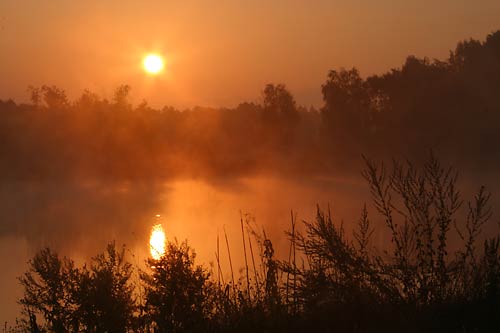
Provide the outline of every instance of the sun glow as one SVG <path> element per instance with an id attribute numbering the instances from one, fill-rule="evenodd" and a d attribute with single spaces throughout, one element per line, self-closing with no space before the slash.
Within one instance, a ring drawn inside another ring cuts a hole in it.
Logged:
<path id="1" fill-rule="evenodd" d="M 143 66 L 145 71 L 150 74 L 157 74 L 161 72 L 163 70 L 164 66 L 164 62 L 163 58 L 159 55 L 155 54 L 148 54 L 143 60 Z"/>
<path id="2" fill-rule="evenodd" d="M 150 243 L 150 252 L 153 259 L 158 260 L 165 254 L 166 240 L 166 238 L 165 233 L 161 224 L 157 224 L 152 227 L 151 235 L 149 245 Z"/>

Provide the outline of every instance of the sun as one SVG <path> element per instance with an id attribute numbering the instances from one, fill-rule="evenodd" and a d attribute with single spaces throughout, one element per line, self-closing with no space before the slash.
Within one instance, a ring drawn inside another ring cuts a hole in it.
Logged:
<path id="1" fill-rule="evenodd" d="M 163 70 L 164 66 L 164 61 L 162 57 L 160 55 L 156 54 L 149 54 L 144 57 L 143 62 L 143 67 L 144 69 L 147 73 L 155 75 L 159 73 Z"/>

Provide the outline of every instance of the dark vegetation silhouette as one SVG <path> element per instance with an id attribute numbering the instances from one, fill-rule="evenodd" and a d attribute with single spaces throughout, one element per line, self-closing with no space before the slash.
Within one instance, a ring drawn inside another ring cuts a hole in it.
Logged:
<path id="1" fill-rule="evenodd" d="M 330 212 L 318 208 L 316 219 L 298 226 L 293 212 L 291 228 L 287 233 L 290 241 L 289 260 L 276 260 L 272 242 L 249 218 L 241 221 L 246 264 L 239 279 L 225 281 L 220 262 L 220 248 L 216 251 L 217 268 L 211 270 L 195 263 L 195 254 L 186 242 L 171 242 L 161 259 L 147 259 L 147 270 L 140 272 L 140 279 L 132 279 L 132 265 L 126 261 L 124 248 L 118 249 L 113 242 L 104 253 L 93 258 L 89 266 L 76 267 L 70 259 L 60 257 L 48 249 L 40 250 L 29 264 L 29 270 L 19 279 L 25 290 L 21 303 L 24 309 L 26 330 L 56 332 L 282 332 L 326 331 L 349 332 L 459 332 L 490 331 L 500 328 L 500 232 L 484 237 L 481 229 L 491 218 L 490 196 L 483 186 L 462 211 L 463 201 L 456 186 L 457 173 L 453 168 L 444 168 L 432 154 L 422 167 L 394 162 L 391 169 L 367 159 L 363 174 L 369 186 L 375 213 L 370 215 L 365 204 L 351 238 L 346 234 L 343 223 L 336 222 Z M 371 244 L 372 218 L 381 220 L 391 235 L 391 244 L 381 249 Z M 456 246 L 449 243 L 454 234 L 461 240 Z"/>
<path id="2" fill-rule="evenodd" d="M 31 317 L 36 313 L 41 315 L 46 321 L 46 329 L 52 332 L 79 332 L 82 328 L 87 332 L 124 332 L 133 325 L 133 315 L 137 307 L 131 283 L 132 265 L 125 260 L 125 248 L 119 249 L 111 242 L 105 252 L 94 257 L 89 266 L 85 265 L 78 269 L 72 260 L 60 257 L 48 248 L 40 251 L 35 256 L 29 263 L 29 269 L 19 280 L 25 291 L 24 296 L 20 301 L 25 312 L 30 318 L 31 331 L 36 331 L 35 322 Z"/>
<path id="3" fill-rule="evenodd" d="M 129 102 L 130 87 L 126 85 L 119 87 L 110 101 L 86 90 L 75 101 L 70 101 L 62 89 L 52 86 L 30 87 L 31 104 L 17 104 L 11 100 L 0 101 L 0 155 L 2 159 L 0 174 L 5 179 L 79 179 L 83 178 L 127 179 L 164 178 L 190 176 L 241 176 L 262 172 L 326 174 L 351 170 L 354 165 L 359 167 L 359 155 L 363 153 L 381 157 L 403 156 L 422 161 L 431 148 L 444 160 L 452 160 L 464 168 L 475 168 L 480 164 L 482 172 L 495 170 L 500 163 L 496 145 L 500 137 L 500 30 L 487 36 L 484 42 L 473 40 L 460 42 L 447 60 L 442 61 L 410 56 L 401 67 L 380 75 L 363 78 L 356 68 L 330 71 L 321 89 L 324 103 L 320 110 L 299 106 L 283 84 L 265 86 L 260 104 L 243 103 L 234 108 L 194 108 L 182 111 L 169 107 L 154 110 L 145 101 L 134 107 Z"/>
<path id="4" fill-rule="evenodd" d="M 365 177 L 371 192 L 375 214 L 365 204 L 353 235 L 347 235 L 343 224 L 334 219 L 329 209 L 318 209 L 315 221 L 298 223 L 292 212 L 288 260 L 278 259 L 272 241 L 249 220 L 241 222 L 245 264 L 242 277 L 225 274 L 219 260 L 223 255 L 217 245 L 216 265 L 210 269 L 195 263 L 195 254 L 186 243 L 169 243 L 164 257 L 147 262 L 148 269 L 139 273 L 127 260 L 125 249 L 112 244 L 83 267 L 47 248 L 37 253 L 29 263 L 28 271 L 19 279 L 24 289 L 22 304 L 24 320 L 15 330 L 38 332 L 223 332 L 286 331 L 395 332 L 488 331 L 500 328 L 500 237 L 481 233 L 491 214 L 488 191 L 481 187 L 474 199 L 464 204 L 457 188 L 457 171 L 443 167 L 435 156 L 425 159 L 430 149 L 443 161 L 452 161 L 463 168 L 494 172 L 500 163 L 497 145 L 500 133 L 500 30 L 482 41 L 470 40 L 461 42 L 445 61 L 409 56 L 401 68 L 363 79 L 355 68 L 330 71 L 322 88 L 324 104 L 320 110 L 299 106 L 285 86 L 270 84 L 264 88 L 261 104 L 243 103 L 232 109 L 196 108 L 180 111 L 171 107 L 155 110 L 144 102 L 135 107 L 129 103 L 130 86 L 119 87 L 110 101 L 87 90 L 72 102 L 63 90 L 55 86 L 29 87 L 30 105 L 0 100 L 0 176 L 5 181 L 70 181 L 90 179 L 151 181 L 187 177 L 235 177 L 258 173 L 285 173 L 305 175 L 330 175 L 335 172 L 351 172 L 362 153 L 382 159 L 405 156 L 415 164 L 394 162 L 391 169 L 365 158 Z M 374 220 L 382 220 L 392 240 L 385 248 L 376 248 L 371 241 Z"/>
<path id="5" fill-rule="evenodd" d="M 148 328 L 151 323 L 155 329 L 161 332 L 195 332 L 205 330 L 205 321 L 210 318 L 212 297 L 209 286 L 209 275 L 202 266 L 196 266 L 194 262 L 195 255 L 185 241 L 181 244 L 173 243 L 168 244 L 166 254 L 158 260 L 149 259 L 147 263 L 152 268 L 150 273 L 144 272 L 141 277 L 145 287 L 146 302 L 144 306 L 145 322 Z"/>

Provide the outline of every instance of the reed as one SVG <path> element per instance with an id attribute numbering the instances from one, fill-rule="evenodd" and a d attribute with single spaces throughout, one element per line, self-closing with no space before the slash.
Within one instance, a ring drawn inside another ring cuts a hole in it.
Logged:
<path id="1" fill-rule="evenodd" d="M 248 297 L 249 299 L 251 298 L 250 289 L 250 285 L 249 272 L 247 256 L 245 240 L 245 236 L 243 224 L 243 219 L 241 211 L 240 212 L 240 221 L 242 237 L 243 246 L 245 265 L 246 274 L 247 290 Z"/>
<path id="2" fill-rule="evenodd" d="M 233 291 L 235 291 L 236 290 L 235 285 L 234 273 L 232 261 L 230 248 L 226 230 L 225 231 L 225 226 L 224 228 L 224 232 L 225 238 L 228 254 L 229 261 L 230 265 L 231 275 L 231 279 Z"/>

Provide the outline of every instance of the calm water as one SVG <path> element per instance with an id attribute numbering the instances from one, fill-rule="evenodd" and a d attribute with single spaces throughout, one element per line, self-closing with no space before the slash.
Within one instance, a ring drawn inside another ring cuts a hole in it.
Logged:
<path id="1" fill-rule="evenodd" d="M 359 197 L 367 193 L 363 183 L 330 179 L 296 179 L 261 177 L 254 178 L 206 181 L 202 180 L 183 180 L 165 183 L 151 182 L 124 182 L 120 183 L 98 182 L 15 182 L 4 184 L 0 190 L 0 212 L 1 216 L 0 233 L 0 264 L 3 269 L 0 278 L 0 320 L 12 322 L 19 310 L 16 301 L 22 292 L 15 278 L 26 270 L 26 261 L 40 248 L 48 246 L 80 262 L 103 250 L 108 241 L 115 240 L 119 244 L 126 243 L 134 257 L 130 261 L 141 264 L 148 254 L 147 243 L 151 226 L 159 221 L 155 215 L 160 214 L 168 239 L 188 240 L 197 253 L 199 261 L 208 264 L 214 261 L 217 234 L 223 237 L 224 227 L 228 235 L 235 268 L 242 265 L 240 216 L 253 216 L 258 226 L 264 226 L 267 234 L 273 239 L 276 249 L 287 249 L 287 241 L 283 231 L 290 226 L 290 209 L 294 210 L 300 219 L 313 219 L 317 203 L 326 207 L 328 202 L 341 217 L 357 215 L 363 203 Z M 229 267 L 224 246 L 221 250 L 223 270 Z"/>
<path id="2" fill-rule="evenodd" d="M 49 246 L 81 263 L 104 249 L 108 241 L 116 240 L 117 244 L 127 244 L 132 262 L 141 266 L 148 254 L 148 239 L 151 226 L 158 222 L 157 213 L 169 239 L 188 240 L 197 253 L 199 261 L 208 264 L 214 262 L 217 234 L 221 237 L 221 262 L 223 270 L 228 274 L 229 268 L 223 234 L 226 229 L 235 267 L 243 267 L 240 216 L 248 214 L 255 218 L 257 225 L 264 226 L 267 234 L 273 241 L 277 253 L 283 257 L 288 254 L 288 242 L 283 231 L 290 227 L 290 209 L 294 210 L 299 220 L 313 220 L 317 203 L 325 208 L 329 205 L 337 221 L 343 220 L 348 232 L 359 217 L 360 210 L 365 202 L 369 202 L 368 189 L 361 177 L 347 179 L 261 177 L 243 179 L 183 180 L 168 182 L 83 182 L 78 183 L 58 182 L 15 182 L 3 184 L 0 190 L 0 264 L 2 268 L 0 276 L 0 322 L 12 322 L 19 311 L 16 301 L 22 293 L 16 279 L 27 269 L 26 262 L 41 247 Z M 383 245 L 385 241 L 381 231 L 375 233 L 374 244 Z M 466 193 L 478 187 L 474 184 L 466 187 L 461 193 Z M 372 216 L 375 225 L 383 222 Z"/>

